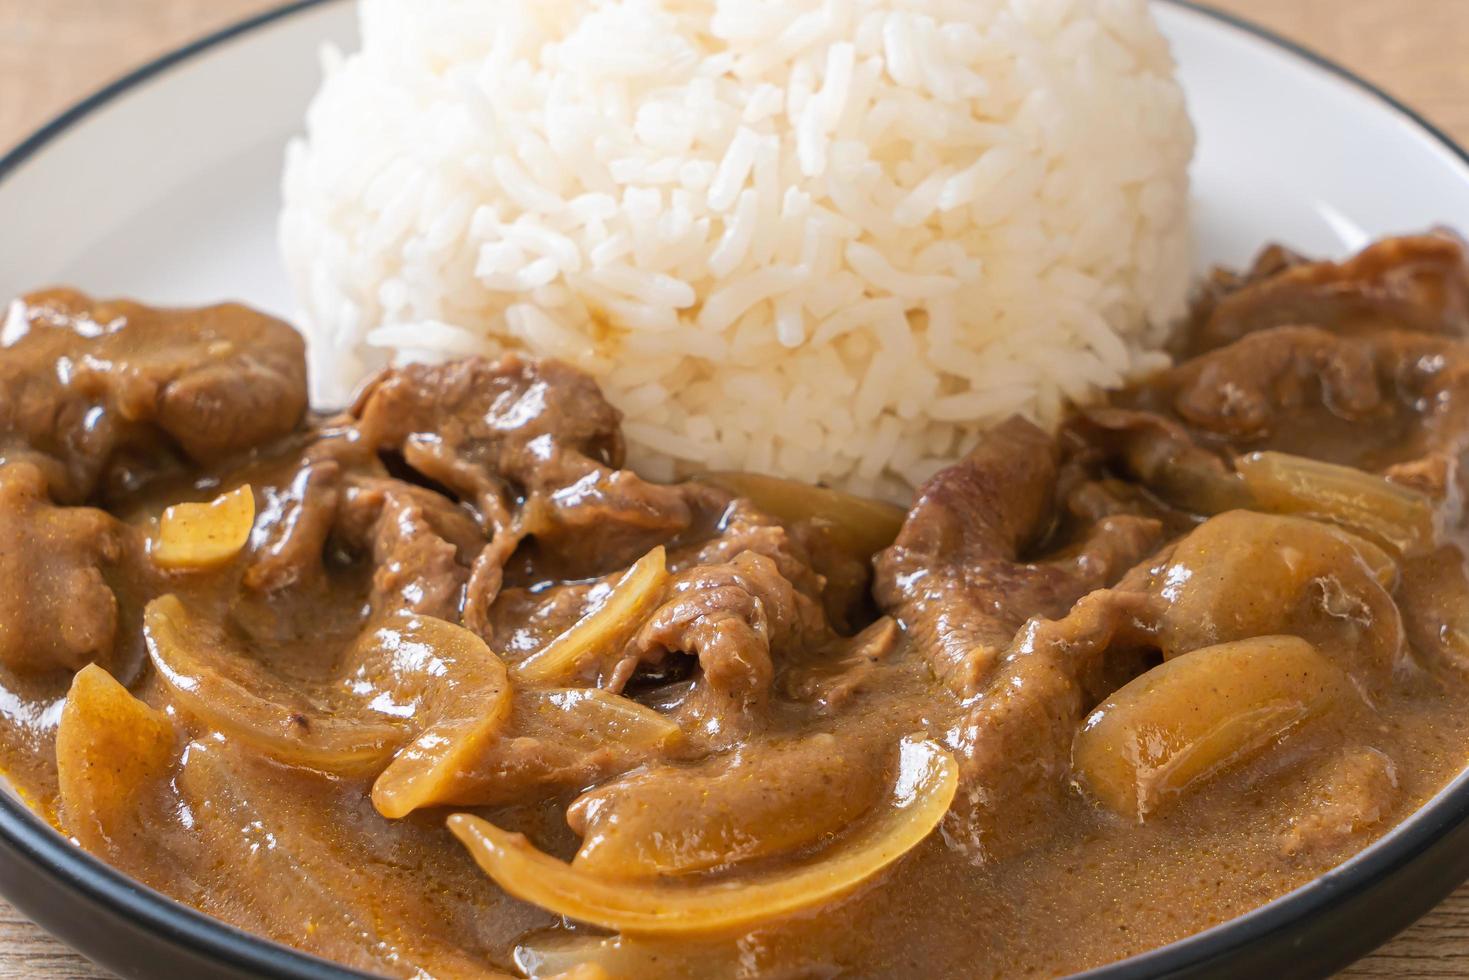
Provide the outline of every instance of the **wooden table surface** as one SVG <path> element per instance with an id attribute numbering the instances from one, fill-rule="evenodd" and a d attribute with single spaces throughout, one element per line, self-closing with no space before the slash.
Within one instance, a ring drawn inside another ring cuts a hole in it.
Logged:
<path id="1" fill-rule="evenodd" d="M 0 0 L 0 150 L 14 143 L 70 103 L 137 64 L 210 30 L 275 5 L 273 0 Z M 1469 0 L 1214 0 L 1215 5 L 1258 21 L 1352 68 L 1415 107 L 1463 144 L 1469 140 Z M 1469 977 L 1469 889 L 1467 885 L 1424 919 L 1345 974 L 1351 977 Z M 107 975 L 54 941 L 0 900 L 0 978 L 93 978 Z"/>

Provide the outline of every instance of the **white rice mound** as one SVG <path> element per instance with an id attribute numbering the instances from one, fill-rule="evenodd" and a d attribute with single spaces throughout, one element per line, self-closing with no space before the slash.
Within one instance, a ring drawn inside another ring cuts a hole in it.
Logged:
<path id="1" fill-rule="evenodd" d="M 356 54 L 325 53 L 326 78 L 286 163 L 280 241 L 303 311 L 320 401 L 341 403 L 366 375 L 387 363 L 516 350 L 560 358 L 592 373 L 622 412 L 635 463 L 655 478 L 698 467 L 759 471 L 896 496 L 969 448 L 980 429 L 1016 411 L 1053 426 L 1068 401 L 1082 402 L 1159 362 L 1156 344 L 1183 304 L 1191 262 L 1186 204 L 1193 135 L 1170 53 L 1142 0 L 360 0 L 362 47 Z"/>

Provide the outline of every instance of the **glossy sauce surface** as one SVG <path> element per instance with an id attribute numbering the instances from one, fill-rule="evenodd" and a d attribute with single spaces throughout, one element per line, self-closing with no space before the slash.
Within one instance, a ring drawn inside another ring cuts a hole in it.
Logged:
<path id="1" fill-rule="evenodd" d="M 588 961 L 614 976 L 948 976 L 1056 974 L 1112 961 L 1224 921 L 1311 879 L 1369 844 L 1443 786 L 1469 759 L 1469 610 L 1459 473 L 1469 431 L 1469 276 L 1452 237 L 1391 240 L 1338 267 L 1268 250 L 1250 273 L 1215 277 L 1177 340 L 1180 365 L 1071 419 L 1056 437 L 1011 419 L 920 490 L 908 513 L 746 474 L 657 486 L 623 468 L 618 417 L 589 380 L 562 366 L 509 358 L 389 371 L 340 418 L 307 416 L 299 342 L 289 327 L 238 307 L 163 313 L 57 290 L 28 298 L 29 332 L 0 355 L 0 563 L 14 610 L 0 645 L 0 750 L 6 774 L 43 816 L 90 851 L 171 896 L 255 932 L 372 972 L 408 976 L 550 975 Z"/>

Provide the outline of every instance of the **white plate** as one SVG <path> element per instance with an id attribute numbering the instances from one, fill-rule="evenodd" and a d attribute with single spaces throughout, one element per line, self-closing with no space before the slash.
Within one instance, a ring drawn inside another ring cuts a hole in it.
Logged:
<path id="1" fill-rule="evenodd" d="M 72 284 L 99 295 L 125 295 L 156 303 L 186 304 L 236 298 L 288 317 L 294 306 L 274 247 L 281 156 L 319 80 L 317 51 L 325 41 L 351 47 L 355 39 L 353 8 L 347 0 L 303 0 L 153 64 L 72 110 L 0 160 L 0 301 L 45 284 Z M 1174 48 L 1200 141 L 1193 176 L 1200 265 L 1245 262 L 1264 241 L 1277 240 L 1311 253 L 1344 255 L 1372 237 L 1444 224 L 1469 232 L 1469 156 L 1406 109 L 1343 71 L 1214 14 L 1171 0 L 1158 0 L 1157 15 Z M 1295 967 L 1337 965 L 1385 937 L 1462 880 L 1450 833 L 1469 811 L 1468 772 L 1424 810 L 1342 867 L 1239 920 L 1108 970 L 1121 977 L 1211 963 L 1250 963 L 1255 942 L 1271 956 L 1311 954 Z M 163 935 L 187 935 L 197 948 L 270 970 L 304 976 L 322 973 L 306 961 L 174 909 L 166 900 L 132 898 L 133 917 Z M 75 877 L 103 879 L 79 889 L 115 905 L 138 890 L 68 847 L 52 845 L 47 861 Z M 1414 860 L 1413 891 L 1392 897 L 1381 884 Z M 1297 931 L 1295 927 L 1319 912 L 1352 934 Z M 104 941 L 86 948 L 122 963 Z M 17 840 L 34 836 L 12 820 L 9 834 Z"/>
<path id="2" fill-rule="evenodd" d="M 156 303 L 191 303 L 236 298 L 288 317 L 294 306 L 276 254 L 274 228 L 282 147 L 297 129 L 319 78 L 317 51 L 325 41 L 351 47 L 355 41 L 354 7 L 344 0 L 302 4 L 102 94 L 0 162 L 0 300 L 43 285 L 70 284 L 101 295 L 125 295 Z M 1172 42 L 1200 140 L 1193 176 L 1200 264 L 1244 262 L 1265 240 L 1278 240 L 1311 253 L 1344 254 L 1375 236 L 1445 223 L 1469 232 L 1469 158 L 1413 116 L 1356 80 L 1208 13 L 1164 1 L 1155 5 L 1163 29 Z"/>

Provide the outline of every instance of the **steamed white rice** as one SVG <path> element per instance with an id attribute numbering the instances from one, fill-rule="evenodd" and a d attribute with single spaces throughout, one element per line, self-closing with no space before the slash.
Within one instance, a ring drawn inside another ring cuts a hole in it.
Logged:
<path id="1" fill-rule="evenodd" d="M 592 373 L 622 412 L 636 462 L 657 477 L 691 466 L 768 472 L 871 492 L 901 492 L 965 450 L 981 427 L 1016 411 L 1052 425 L 1068 400 L 1082 401 L 1157 362 L 1160 333 L 1181 309 L 1190 266 L 1186 195 L 1193 136 L 1169 51 L 1141 0 L 360 0 L 362 50 L 326 54 L 326 80 L 287 159 L 281 245 L 303 308 L 320 400 L 339 403 L 366 374 L 395 359 L 439 359 L 512 349 L 561 358 Z"/>

